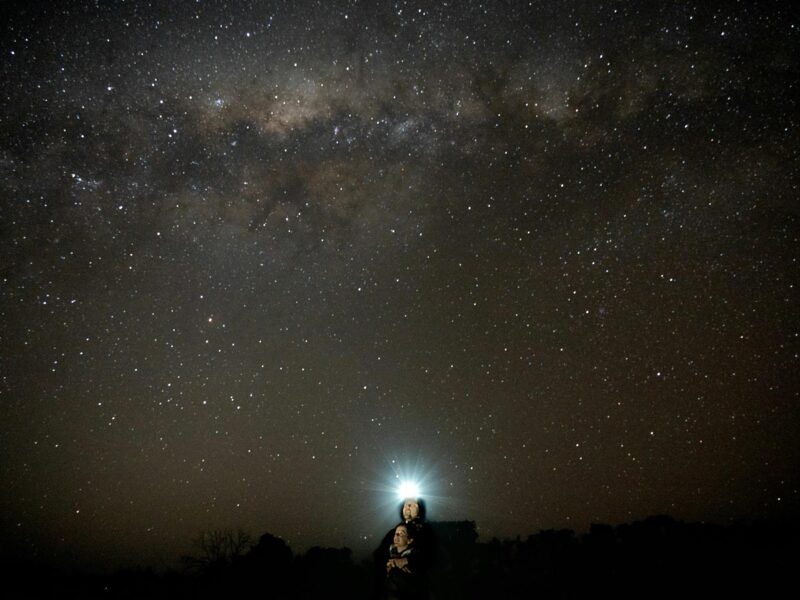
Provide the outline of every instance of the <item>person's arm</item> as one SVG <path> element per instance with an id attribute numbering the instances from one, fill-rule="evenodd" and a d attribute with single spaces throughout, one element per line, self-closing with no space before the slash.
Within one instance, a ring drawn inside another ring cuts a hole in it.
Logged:
<path id="1" fill-rule="evenodd" d="M 394 555 L 387 562 L 387 571 L 393 568 L 397 568 L 409 573 L 412 572 L 410 567 L 409 558 L 414 553 L 408 550 L 399 555 Z"/>

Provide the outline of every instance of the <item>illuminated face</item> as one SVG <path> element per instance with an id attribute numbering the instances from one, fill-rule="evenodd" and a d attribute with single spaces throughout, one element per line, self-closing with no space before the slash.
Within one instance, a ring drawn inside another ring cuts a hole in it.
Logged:
<path id="1" fill-rule="evenodd" d="M 397 527 L 394 534 L 393 541 L 394 545 L 401 551 L 405 549 L 409 544 L 410 540 L 408 536 L 407 528 L 401 525 Z"/>
<path id="2" fill-rule="evenodd" d="M 419 506 L 418 502 L 416 498 L 407 498 L 404 502 L 402 512 L 404 520 L 408 521 L 417 518 L 419 515 Z"/>

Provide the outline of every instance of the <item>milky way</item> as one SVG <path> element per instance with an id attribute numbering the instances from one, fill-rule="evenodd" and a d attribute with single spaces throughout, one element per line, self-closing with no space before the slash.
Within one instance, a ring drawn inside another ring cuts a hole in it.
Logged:
<path id="1" fill-rule="evenodd" d="M 712 522 L 798 516 L 798 366 L 797 16 L 780 3 L 535 3 L 171 2 L 158 9 L 141 2 L 4 3 L 0 129 L 0 280 L 2 530 L 13 552 L 41 559 L 170 563 L 205 529 L 230 528 L 280 535 L 297 551 L 315 544 L 369 550 L 396 517 L 384 493 L 398 473 L 424 472 L 432 519 L 474 519 L 483 539 L 603 522 L 623 523 L 655 514 Z"/>

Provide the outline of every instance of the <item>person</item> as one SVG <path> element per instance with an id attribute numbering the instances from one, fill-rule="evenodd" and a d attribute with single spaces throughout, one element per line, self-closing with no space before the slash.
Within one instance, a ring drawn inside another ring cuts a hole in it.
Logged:
<path id="1" fill-rule="evenodd" d="M 415 593 L 404 596 L 388 596 L 392 597 L 427 598 L 428 575 L 435 562 L 437 551 L 436 539 L 432 528 L 426 520 L 426 506 L 423 498 L 405 498 L 399 508 L 400 523 L 388 531 L 373 554 L 376 573 L 375 598 L 386 597 L 385 592 L 391 588 L 387 572 L 390 561 L 395 568 L 405 569 L 413 575 Z M 406 556 L 387 556 L 393 546 L 397 546 L 396 537 L 398 530 L 404 526 L 407 534 L 413 541 Z"/>
<path id="2" fill-rule="evenodd" d="M 416 534 L 414 525 L 402 523 L 396 526 L 393 538 L 393 542 L 389 547 L 389 557 L 386 563 L 386 599 L 399 600 L 425 598 L 422 578 L 411 567 L 413 560 L 415 547 L 414 542 Z"/>

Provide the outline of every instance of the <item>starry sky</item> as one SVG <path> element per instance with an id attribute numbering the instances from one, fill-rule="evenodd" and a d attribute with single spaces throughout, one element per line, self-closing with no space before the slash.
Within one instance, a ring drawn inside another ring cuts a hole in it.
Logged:
<path id="1" fill-rule="evenodd" d="M 655 514 L 721 523 L 766 518 L 796 520 L 800 514 L 798 375 L 798 19 L 783 2 L 357 2 L 132 2 L 3 2 L 0 123 L 0 521 L 6 551 L 35 559 L 89 564 L 170 563 L 204 530 L 226 528 L 279 535 L 298 553 L 315 544 L 369 551 L 397 517 L 391 489 L 401 477 L 421 478 L 431 518 L 476 520 L 482 541 L 565 527 L 580 531 L 597 522 L 620 524 Z"/>

